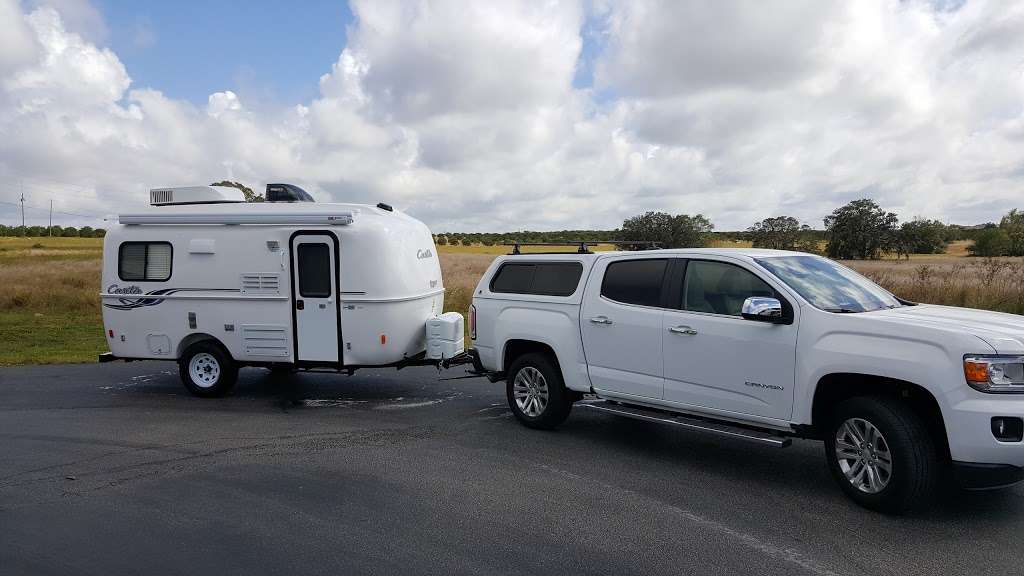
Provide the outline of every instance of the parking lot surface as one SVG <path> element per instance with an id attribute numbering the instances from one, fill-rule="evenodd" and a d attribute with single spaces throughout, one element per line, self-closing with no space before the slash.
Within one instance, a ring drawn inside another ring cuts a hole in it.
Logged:
<path id="1" fill-rule="evenodd" d="M 141 362 L 128 364 L 0 368 L 0 574 L 453 574 L 1019 574 L 1024 572 L 1024 492 L 1021 488 L 985 493 L 949 493 L 932 510 L 908 517 L 887 517 L 857 508 L 842 495 L 827 474 L 819 442 L 799 441 L 782 451 L 577 409 L 555 433 L 522 428 L 507 410 L 502 386 L 479 379 L 442 380 L 462 373 L 425 368 L 357 372 L 354 376 L 302 373 L 280 379 L 261 369 L 245 369 L 231 397 L 199 400 L 184 391 L 173 364 Z"/>

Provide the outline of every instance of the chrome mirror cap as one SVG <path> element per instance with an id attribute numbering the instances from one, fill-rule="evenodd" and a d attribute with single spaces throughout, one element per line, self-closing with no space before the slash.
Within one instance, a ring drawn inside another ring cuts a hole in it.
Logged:
<path id="1" fill-rule="evenodd" d="M 781 302 L 777 298 L 761 297 L 749 297 L 744 302 L 742 306 L 741 313 L 742 317 L 749 320 L 753 320 L 771 322 L 777 322 L 783 320 L 783 311 Z"/>

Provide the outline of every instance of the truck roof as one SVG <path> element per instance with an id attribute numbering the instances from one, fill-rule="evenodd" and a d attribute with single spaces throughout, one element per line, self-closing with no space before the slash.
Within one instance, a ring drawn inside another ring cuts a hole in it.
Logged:
<path id="1" fill-rule="evenodd" d="M 513 260 L 518 258 L 525 259 L 538 259 L 591 261 L 605 256 L 626 254 L 635 255 L 671 255 L 675 256 L 690 255 L 713 255 L 751 258 L 760 258 L 799 255 L 812 255 L 807 253 L 782 250 L 740 247 L 742 248 L 688 248 L 660 249 L 636 251 L 607 251 L 588 253 L 567 252 L 553 253 L 546 253 L 542 252 L 504 255 L 508 259 Z"/>

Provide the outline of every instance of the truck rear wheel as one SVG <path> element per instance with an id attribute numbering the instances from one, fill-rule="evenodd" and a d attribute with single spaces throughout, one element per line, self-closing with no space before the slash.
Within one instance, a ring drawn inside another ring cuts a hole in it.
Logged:
<path id="1" fill-rule="evenodd" d="M 538 429 L 554 429 L 566 419 L 572 407 L 571 394 L 565 387 L 560 371 L 548 355 L 540 353 L 529 353 L 518 357 L 512 363 L 507 373 L 507 398 L 511 411 L 521 423 L 528 427 Z"/>
<path id="2" fill-rule="evenodd" d="M 179 374 L 184 385 L 192 394 L 202 397 L 215 397 L 222 396 L 229 392 L 237 380 L 238 367 L 227 352 L 215 342 L 207 340 L 190 345 L 179 360 Z"/>
<path id="3" fill-rule="evenodd" d="M 830 471 L 845 493 L 861 506 L 881 512 L 897 514 L 922 507 L 931 501 L 937 490 L 941 466 L 935 443 L 921 417 L 909 406 L 893 398 L 879 396 L 851 398 L 838 405 L 825 432 L 825 451 Z"/>

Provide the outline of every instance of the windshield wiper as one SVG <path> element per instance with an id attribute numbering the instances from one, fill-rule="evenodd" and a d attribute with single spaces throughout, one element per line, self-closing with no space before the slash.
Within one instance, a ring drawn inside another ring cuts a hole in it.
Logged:
<path id="1" fill-rule="evenodd" d="M 824 308 L 825 311 L 835 313 L 856 313 L 860 312 L 860 311 L 847 308 Z"/>

